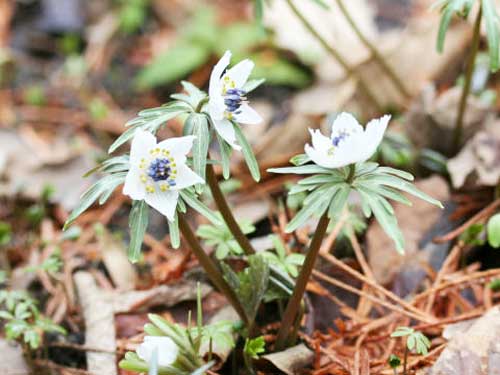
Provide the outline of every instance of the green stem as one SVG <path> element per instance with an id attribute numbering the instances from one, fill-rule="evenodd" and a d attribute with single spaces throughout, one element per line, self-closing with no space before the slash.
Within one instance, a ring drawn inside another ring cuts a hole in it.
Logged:
<path id="1" fill-rule="evenodd" d="M 349 184 L 351 184 L 355 176 L 356 169 L 356 165 L 354 164 L 350 164 L 349 167 L 349 172 L 346 181 Z"/>
<path id="2" fill-rule="evenodd" d="M 338 64 L 339 63 L 349 76 L 355 77 L 358 81 L 359 87 L 364 93 L 367 97 L 373 103 L 377 110 L 381 111 L 382 107 L 374 94 L 373 94 L 364 80 L 348 63 L 340 53 L 336 49 L 329 45 L 327 41 L 318 33 L 312 25 L 301 13 L 292 0 L 286 0 L 288 5 L 293 12 L 303 25 L 317 40 L 328 53 L 337 60 Z"/>
<path id="3" fill-rule="evenodd" d="M 206 179 L 210 189 L 216 205 L 220 212 L 230 231 L 241 248 L 242 248 L 246 255 L 251 255 L 255 253 L 255 251 L 250 242 L 239 226 L 228 204 L 220 187 L 212 165 L 207 163 L 206 170 Z"/>
<path id="4" fill-rule="evenodd" d="M 204 105 L 209 102 L 209 98 L 207 95 L 205 98 L 201 99 L 196 108 L 195 107 L 195 112 L 198 113 L 200 113 Z"/>
<path id="5" fill-rule="evenodd" d="M 192 230 L 183 215 L 179 214 L 178 218 L 179 222 L 179 228 L 190 247 L 212 282 L 226 297 L 238 314 L 246 326 L 248 327 L 250 322 L 249 322 L 245 311 L 242 305 L 234 291 L 229 285 L 223 277 L 221 273 L 212 260 L 204 251 Z"/>
<path id="6" fill-rule="evenodd" d="M 292 295 L 287 305 L 277 337 L 276 342 L 276 349 L 279 350 L 283 349 L 286 342 L 292 326 L 295 320 L 301 305 L 302 299 L 306 289 L 307 284 L 310 278 L 320 247 L 322 241 L 326 232 L 329 222 L 328 214 L 326 213 L 321 217 L 312 240 L 305 260 L 299 275 Z"/>
<path id="7" fill-rule="evenodd" d="M 453 139 L 454 152 L 458 152 L 459 150 L 463 135 L 463 124 L 466 106 L 467 106 L 467 101 L 470 91 L 471 83 L 475 64 L 475 60 L 479 49 L 480 37 L 480 27 L 482 15 L 482 8 L 481 5 L 475 21 L 472 45 L 467 67 L 463 89 L 459 104 Z"/>
<path id="8" fill-rule="evenodd" d="M 407 98 L 410 98 L 411 96 L 407 89 L 402 81 L 390 65 L 386 61 L 382 54 L 378 50 L 371 42 L 362 32 L 357 25 L 345 6 L 342 0 L 337 0 L 337 3 L 341 11 L 353 30 L 361 41 L 370 51 L 373 57 L 384 71 L 389 77 L 392 81 L 395 87 L 399 90 L 401 94 Z"/>

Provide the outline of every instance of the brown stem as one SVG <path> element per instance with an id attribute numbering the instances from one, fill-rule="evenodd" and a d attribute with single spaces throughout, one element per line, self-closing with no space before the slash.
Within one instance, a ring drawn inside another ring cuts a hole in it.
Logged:
<path id="1" fill-rule="evenodd" d="M 401 94 L 407 98 L 410 98 L 411 96 L 402 81 L 393 69 L 378 50 L 362 32 L 357 25 L 345 6 L 342 0 L 337 0 L 337 3 L 341 11 L 353 30 L 361 41 L 370 51 L 373 57 L 384 71 L 389 77 L 392 81 L 395 87 L 399 90 Z"/>
<path id="2" fill-rule="evenodd" d="M 226 297 L 238 314 L 247 327 L 249 322 L 245 311 L 234 290 L 229 285 L 223 277 L 221 273 L 212 260 L 204 251 L 195 235 L 183 215 L 179 214 L 178 218 L 179 222 L 179 228 L 184 238 L 188 243 L 192 251 L 195 255 L 203 268 L 212 282 Z"/>
<path id="3" fill-rule="evenodd" d="M 250 255 L 256 253 L 247 237 L 242 231 L 233 215 L 231 210 L 221 190 L 212 165 L 207 164 L 206 169 L 206 179 L 215 202 L 220 212 L 230 231 L 241 248 L 242 248 L 246 255 Z"/>
<path id="4" fill-rule="evenodd" d="M 457 118 L 454 131 L 453 142 L 454 152 L 458 152 L 461 142 L 463 134 L 463 124 L 466 106 L 467 106 L 467 99 L 469 95 L 476 57 L 479 49 L 480 35 L 480 27 L 482 15 L 482 9 L 481 5 L 475 21 L 472 45 L 467 67 L 463 89 L 459 104 Z"/>
<path id="5" fill-rule="evenodd" d="M 369 100 L 373 103 L 377 110 L 381 111 L 382 107 L 376 97 L 365 82 L 363 78 L 351 67 L 341 54 L 324 39 L 315 29 L 312 25 L 302 14 L 293 2 L 292 0 L 286 0 L 288 5 L 293 12 L 303 25 L 317 40 L 322 46 L 331 56 L 335 58 L 349 76 L 354 77 L 357 79 L 360 88 L 364 93 Z"/>
<path id="6" fill-rule="evenodd" d="M 329 223 L 329 219 L 327 213 L 324 213 L 321 217 L 312 240 L 305 260 L 299 275 L 292 295 L 287 305 L 277 337 L 276 342 L 276 349 L 279 350 L 283 349 L 289 335 L 290 329 L 294 322 L 301 304 L 302 299 L 306 289 L 306 287 L 312 273 L 317 256 L 319 252 L 320 246 L 326 232 Z"/>

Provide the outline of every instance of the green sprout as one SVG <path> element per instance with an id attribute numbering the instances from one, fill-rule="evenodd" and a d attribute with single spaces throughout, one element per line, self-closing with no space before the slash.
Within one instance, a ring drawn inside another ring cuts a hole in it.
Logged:
<path id="1" fill-rule="evenodd" d="M 428 355 L 428 350 L 431 346 L 430 340 L 421 332 L 409 327 L 400 326 L 396 328 L 396 330 L 390 336 L 394 338 L 399 337 L 406 337 L 406 342 L 404 358 L 403 365 L 403 374 L 406 375 L 407 373 L 407 363 L 408 351 L 413 351 L 414 349 L 416 353 L 422 355 Z"/>
<path id="2" fill-rule="evenodd" d="M 0 319 L 5 320 L 4 327 L 7 340 L 15 340 L 19 341 L 33 350 L 39 348 L 44 332 L 57 332 L 63 334 L 67 333 L 64 329 L 41 315 L 34 299 L 24 292 L 2 290 L 0 293 L 0 304 L 3 308 L 0 312 Z"/>
<path id="3" fill-rule="evenodd" d="M 270 264 L 274 265 L 284 272 L 287 273 L 294 278 L 298 276 L 298 267 L 302 265 L 305 258 L 303 254 L 295 253 L 287 254 L 285 246 L 279 237 L 275 235 L 269 236 L 271 237 L 274 247 L 275 252 L 270 251 L 266 251 L 261 254 Z"/>
<path id="4" fill-rule="evenodd" d="M 230 255 L 243 255 L 243 250 L 234 238 L 231 232 L 225 223 L 218 225 L 210 224 L 200 225 L 196 233 L 201 238 L 204 240 L 206 245 L 215 247 L 215 254 L 218 259 L 223 259 Z M 248 234 L 254 232 L 255 228 L 249 220 L 244 219 L 239 222 L 240 228 L 244 234 Z M 222 223 L 222 217 L 220 214 L 216 215 L 220 218 Z"/>

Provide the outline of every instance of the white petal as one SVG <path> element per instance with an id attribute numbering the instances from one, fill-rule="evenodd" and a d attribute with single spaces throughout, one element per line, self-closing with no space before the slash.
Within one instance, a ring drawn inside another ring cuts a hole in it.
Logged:
<path id="1" fill-rule="evenodd" d="M 331 162 L 325 153 L 319 151 L 315 149 L 308 144 L 306 144 L 305 147 L 305 152 L 312 161 L 316 164 L 323 167 L 328 168 L 332 168 Z"/>
<path id="2" fill-rule="evenodd" d="M 313 147 L 317 150 L 324 153 L 327 153 L 333 145 L 332 144 L 331 139 L 323 135 L 320 130 L 317 130 L 309 129 L 310 135 L 311 133 L 312 143 Z"/>
<path id="3" fill-rule="evenodd" d="M 185 160 L 185 156 L 189 153 L 192 147 L 195 136 L 185 136 L 181 137 L 177 137 L 169 138 L 157 144 L 157 148 L 168 150 L 177 161 L 182 162 Z"/>
<path id="4" fill-rule="evenodd" d="M 210 115 L 210 116 L 214 121 L 219 120 L 219 121 L 223 119 L 226 107 L 224 101 L 224 97 L 220 94 L 215 94 L 209 98 L 208 111 Z"/>
<path id="5" fill-rule="evenodd" d="M 178 355 L 179 351 L 178 347 L 173 340 L 168 337 L 160 336 L 145 336 L 144 341 L 136 350 L 138 356 L 149 364 L 154 350 L 156 347 L 158 356 L 158 366 L 168 366 L 174 363 Z"/>
<path id="6" fill-rule="evenodd" d="M 239 123 L 252 125 L 261 123 L 263 121 L 261 116 L 252 108 L 247 104 L 245 103 L 240 106 L 239 111 L 241 111 L 239 114 L 235 115 L 235 120 Z"/>
<path id="7" fill-rule="evenodd" d="M 231 55 L 231 51 L 226 51 L 223 56 L 219 61 L 214 67 L 211 74 L 210 78 L 209 87 L 209 96 L 214 97 L 221 94 L 222 89 L 221 78 L 224 71 L 230 63 Z"/>
<path id="8" fill-rule="evenodd" d="M 384 133 L 390 120 L 390 115 L 386 115 L 379 119 L 371 120 L 368 124 L 362 136 L 362 139 L 358 140 L 356 144 L 351 146 L 359 151 L 355 162 L 362 162 L 368 160 L 375 152 L 381 142 L 383 138 Z"/>
<path id="9" fill-rule="evenodd" d="M 381 142 L 383 138 L 386 129 L 391 118 L 391 115 L 386 115 L 380 118 L 372 120 L 367 124 L 365 132 L 367 136 L 371 141 L 375 149 L 376 149 Z"/>
<path id="10" fill-rule="evenodd" d="M 367 139 L 364 132 L 359 132 L 361 133 L 356 133 L 348 137 L 337 146 L 334 150 L 334 154 L 336 158 L 337 162 L 336 168 L 363 161 L 367 160 L 366 154 L 370 151 L 366 148 L 370 146 L 366 144 Z"/>
<path id="11" fill-rule="evenodd" d="M 134 136 L 132 140 L 130 156 L 130 162 L 134 165 L 140 161 L 140 159 L 148 155 L 148 150 L 156 145 L 156 137 L 151 133 L 147 131 L 141 129 L 137 129 L 134 134 Z"/>
<path id="12" fill-rule="evenodd" d="M 232 124 L 228 119 L 224 119 L 219 121 L 215 120 L 213 121 L 215 129 L 220 136 L 229 144 L 230 144 L 233 149 L 237 150 L 241 150 L 240 146 L 236 144 L 236 138 L 234 129 Z"/>
<path id="13" fill-rule="evenodd" d="M 331 132 L 332 130 L 331 138 L 332 138 L 343 132 L 345 132 L 349 134 L 361 132 L 363 131 L 363 128 L 353 116 L 349 113 L 343 112 L 338 115 L 335 119 L 332 125 Z"/>
<path id="14" fill-rule="evenodd" d="M 175 179 L 176 185 L 171 188 L 175 190 L 179 190 L 196 184 L 203 184 L 206 182 L 202 178 L 184 164 L 180 164 L 182 165 L 178 165 L 177 171 L 177 175 Z"/>
<path id="15" fill-rule="evenodd" d="M 245 84 L 249 77 L 254 67 L 254 63 L 250 60 L 247 59 L 240 62 L 226 72 L 225 76 L 227 76 L 234 81 L 237 88 L 241 88 Z"/>
<path id="16" fill-rule="evenodd" d="M 145 195 L 145 188 L 144 184 L 140 181 L 140 171 L 136 166 L 131 166 L 127 174 L 125 179 L 125 183 L 123 189 L 123 194 L 128 195 L 131 199 L 136 200 L 143 200 Z"/>
<path id="17" fill-rule="evenodd" d="M 155 193 L 146 193 L 144 200 L 152 207 L 158 211 L 163 215 L 166 216 L 169 221 L 173 221 L 179 195 L 178 191 L 170 191 L 162 192 L 157 186 Z"/>

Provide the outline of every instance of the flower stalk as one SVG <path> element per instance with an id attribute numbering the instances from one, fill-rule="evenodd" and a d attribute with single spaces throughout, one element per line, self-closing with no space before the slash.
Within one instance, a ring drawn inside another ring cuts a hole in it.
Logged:
<path id="1" fill-rule="evenodd" d="M 366 96 L 373 104 L 377 110 L 381 111 L 382 106 L 374 94 L 369 88 L 364 80 L 348 63 L 340 53 L 325 40 L 313 26 L 304 16 L 296 6 L 292 0 L 286 0 L 289 7 L 307 30 L 314 36 L 321 45 L 330 55 L 336 59 L 349 76 L 355 77 L 357 80 L 360 88 Z"/>
<path id="2" fill-rule="evenodd" d="M 179 214 L 178 218 L 179 222 L 179 229 L 203 268 L 212 282 L 226 297 L 240 317 L 246 326 L 249 326 L 249 322 L 245 311 L 236 294 L 223 277 L 221 273 L 212 260 L 205 252 L 196 237 L 188 223 L 182 214 Z"/>
<path id="3" fill-rule="evenodd" d="M 482 16 L 482 6 L 480 6 L 475 22 L 474 27 L 472 45 L 467 67 L 465 75 L 465 79 L 459 104 L 456 123 L 455 126 L 453 138 L 453 143 L 454 151 L 458 153 L 463 135 L 463 124 L 468 96 L 469 96 L 476 57 L 479 49 L 480 37 L 480 28 Z"/>
<path id="4" fill-rule="evenodd" d="M 234 238 L 243 250 L 246 255 L 251 255 L 256 253 L 247 237 L 242 231 L 233 214 L 228 204 L 220 187 L 213 167 L 211 164 L 207 164 L 206 169 L 206 181 L 209 187 L 216 205 Z"/>
<path id="5" fill-rule="evenodd" d="M 312 273 L 318 253 L 329 223 L 329 219 L 327 213 L 324 213 L 320 219 L 314 235 L 311 241 L 310 247 L 300 273 L 297 279 L 293 293 L 288 303 L 284 313 L 280 329 L 278 333 L 275 346 L 276 350 L 282 350 L 286 344 L 291 328 L 296 320 L 297 314 L 301 306 L 302 299 L 306 289 L 306 287 Z"/>
<path id="6" fill-rule="evenodd" d="M 392 81 L 394 85 L 402 95 L 406 98 L 410 98 L 411 96 L 403 82 L 393 69 L 388 63 L 372 42 L 366 37 L 354 21 L 342 0 L 337 0 L 337 5 L 355 33 L 360 40 L 370 51 L 373 57 L 377 62 L 382 69 Z"/>

